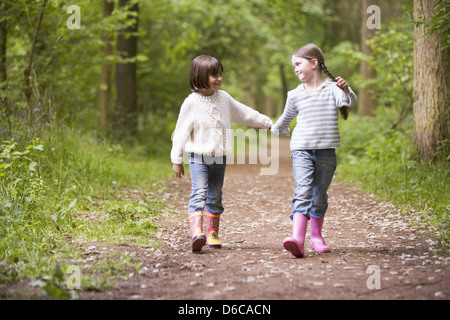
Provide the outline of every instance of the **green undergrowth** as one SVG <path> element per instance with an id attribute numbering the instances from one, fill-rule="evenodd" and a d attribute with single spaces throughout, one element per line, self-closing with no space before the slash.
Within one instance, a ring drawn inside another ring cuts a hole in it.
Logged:
<path id="1" fill-rule="evenodd" d="M 353 116 L 347 121 L 341 122 L 341 147 L 338 151 L 338 179 L 353 183 L 366 192 L 375 194 L 380 198 L 391 202 L 399 208 L 403 214 L 413 214 L 420 217 L 420 223 L 426 224 L 436 231 L 436 238 L 442 246 L 449 245 L 450 235 L 449 231 L 450 219 L 450 166 L 448 157 L 447 142 L 442 143 L 437 155 L 442 159 L 433 163 L 424 163 L 418 160 L 414 149 L 412 126 L 404 125 L 392 130 L 392 124 L 380 116 L 373 118 L 360 118 Z"/>
<path id="2" fill-rule="evenodd" d="M 171 167 L 164 157 L 147 157 L 136 147 L 125 147 L 104 142 L 92 136 L 84 135 L 69 129 L 60 129 L 28 141 L 14 140 L 2 141 L 0 154 L 0 296 L 7 296 L 11 294 L 7 288 L 23 280 L 44 292 L 43 298 L 72 298 L 77 296 L 77 291 L 68 291 L 65 281 L 70 278 L 69 266 L 81 266 L 81 290 L 99 290 L 111 284 L 111 280 L 125 272 L 135 272 L 141 263 L 123 250 L 113 250 L 107 254 L 95 252 L 91 255 L 92 248 L 136 245 L 146 247 L 154 247 L 157 229 L 155 222 L 167 208 L 160 195 L 165 189 L 164 181 L 171 173 Z"/>

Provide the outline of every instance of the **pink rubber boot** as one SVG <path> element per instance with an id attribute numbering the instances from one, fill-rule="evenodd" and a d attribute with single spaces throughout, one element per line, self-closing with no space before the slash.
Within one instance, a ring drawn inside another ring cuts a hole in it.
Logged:
<path id="1" fill-rule="evenodd" d="M 296 257 L 300 258 L 304 256 L 304 244 L 308 220 L 307 216 L 300 214 L 293 214 L 293 233 L 292 237 L 288 237 L 284 239 L 283 243 L 283 247 L 293 255 Z"/>
<path id="2" fill-rule="evenodd" d="M 311 246 L 315 252 L 320 253 L 326 253 L 331 251 L 329 247 L 326 244 L 323 238 L 321 233 L 324 220 L 324 216 L 320 217 L 322 218 L 315 218 L 311 217 L 310 220 L 310 242 Z"/>
<path id="3" fill-rule="evenodd" d="M 194 212 L 189 216 L 190 232 L 191 230 L 192 240 L 192 252 L 196 252 L 201 251 L 202 247 L 205 245 L 206 241 L 206 236 L 204 235 L 202 230 L 203 226 L 203 212 Z"/>
<path id="4" fill-rule="evenodd" d="M 209 247 L 211 248 L 215 248 L 217 249 L 222 247 L 222 245 L 220 241 L 218 236 L 220 220 L 220 214 L 216 214 L 209 212 L 208 211 L 206 215 L 207 227 L 207 242 Z"/>

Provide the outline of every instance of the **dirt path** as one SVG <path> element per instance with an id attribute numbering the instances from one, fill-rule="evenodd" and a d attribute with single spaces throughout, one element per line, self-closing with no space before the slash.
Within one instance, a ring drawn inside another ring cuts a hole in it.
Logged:
<path id="1" fill-rule="evenodd" d="M 225 179 L 224 194 L 225 211 L 222 217 L 220 235 L 224 248 L 216 250 L 206 248 L 199 254 L 193 254 L 190 250 L 190 238 L 186 211 L 190 190 L 189 176 L 179 179 L 174 178 L 169 181 L 169 193 L 165 196 L 173 205 L 173 215 L 169 215 L 160 221 L 164 230 L 159 236 L 162 244 L 160 249 L 136 249 L 136 257 L 144 261 L 138 273 L 121 283 L 116 290 L 98 293 L 82 293 L 81 299 L 185 299 L 214 300 L 247 299 L 251 300 L 334 299 L 429 299 L 448 300 L 450 296 L 450 252 L 441 252 L 427 230 L 410 226 L 411 217 L 403 216 L 391 205 L 379 201 L 373 196 L 364 195 L 356 189 L 334 179 L 329 191 L 329 206 L 324 227 L 324 236 L 332 251 L 326 254 L 316 254 L 307 245 L 306 256 L 301 259 L 295 259 L 280 246 L 284 238 L 291 234 L 290 205 L 294 184 L 291 172 L 291 163 L 288 140 L 282 139 L 280 146 L 281 163 L 278 175 L 260 176 L 258 165 L 228 165 Z"/>

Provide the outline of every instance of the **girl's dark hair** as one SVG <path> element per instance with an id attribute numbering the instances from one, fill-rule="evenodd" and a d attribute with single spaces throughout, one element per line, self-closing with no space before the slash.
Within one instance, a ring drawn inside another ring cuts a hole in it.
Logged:
<path id="1" fill-rule="evenodd" d="M 192 62 L 190 72 L 190 85 L 192 93 L 202 89 L 210 89 L 209 82 L 209 76 L 214 75 L 223 74 L 223 67 L 221 62 L 216 58 L 206 55 L 202 55 L 195 58 Z"/>
<path id="2" fill-rule="evenodd" d="M 324 61 L 324 57 L 322 52 L 320 48 L 316 45 L 312 43 L 310 43 L 301 47 L 294 52 L 292 56 L 299 57 L 303 58 L 308 60 L 317 59 L 320 70 L 324 72 L 328 77 L 334 81 L 336 81 L 335 77 L 334 77 L 326 67 Z M 347 120 L 348 116 L 348 107 L 340 107 L 339 110 L 343 119 Z"/>

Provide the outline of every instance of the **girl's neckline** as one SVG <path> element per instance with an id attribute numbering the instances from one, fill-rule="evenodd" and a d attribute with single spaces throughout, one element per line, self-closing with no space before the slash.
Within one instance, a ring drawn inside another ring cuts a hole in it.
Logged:
<path id="1" fill-rule="evenodd" d="M 211 90 L 213 91 L 212 94 L 206 95 L 199 92 L 194 92 L 201 96 L 204 97 L 210 97 L 215 95 L 217 91 L 218 90 Z"/>
<path id="2" fill-rule="evenodd" d="M 306 88 L 306 83 L 303 83 L 300 85 L 305 92 L 306 94 L 310 96 L 315 94 L 319 92 L 331 79 L 326 78 L 322 83 L 317 89 L 312 92 L 308 92 L 308 90 Z"/>
<path id="3" fill-rule="evenodd" d="M 211 99 L 216 97 L 218 93 L 218 90 L 214 90 L 213 93 L 214 94 L 208 95 L 203 95 L 197 92 L 192 92 L 196 95 L 195 96 L 201 99 Z"/>

